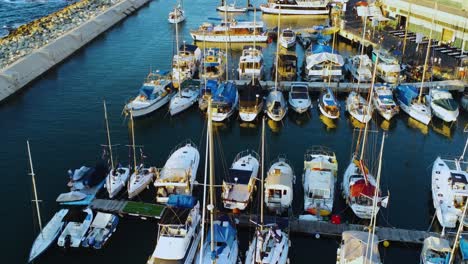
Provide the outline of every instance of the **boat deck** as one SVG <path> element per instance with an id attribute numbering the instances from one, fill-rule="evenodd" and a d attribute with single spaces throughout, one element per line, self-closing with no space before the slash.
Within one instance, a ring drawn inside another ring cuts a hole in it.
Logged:
<path id="1" fill-rule="evenodd" d="M 148 203 L 119 200 L 95 199 L 90 205 L 91 209 L 99 211 L 111 213 L 115 213 L 121 215 L 128 215 L 140 217 L 145 218 L 151 218 L 160 219 L 164 211 L 165 207 L 164 205 L 152 204 Z"/>

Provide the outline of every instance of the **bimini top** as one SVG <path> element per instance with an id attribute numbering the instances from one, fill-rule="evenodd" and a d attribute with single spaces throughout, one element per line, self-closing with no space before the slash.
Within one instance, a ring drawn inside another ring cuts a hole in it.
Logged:
<path id="1" fill-rule="evenodd" d="M 418 92 L 417 88 L 411 85 L 400 85 L 396 87 L 397 94 L 397 98 L 401 101 L 406 105 L 410 105 L 413 99 L 417 98 L 418 96 Z"/>
<path id="2" fill-rule="evenodd" d="M 218 82 L 215 80 L 207 80 L 206 83 L 206 87 L 205 89 L 205 85 L 201 85 L 200 94 L 200 95 L 216 93 L 217 88 L 218 86 Z"/>
<path id="3" fill-rule="evenodd" d="M 344 257 L 347 263 L 352 263 L 352 261 L 362 258 L 362 263 L 375 264 L 381 264 L 380 255 L 378 249 L 378 243 L 379 239 L 377 235 L 374 235 L 374 242 L 370 249 L 372 250 L 372 259 L 370 259 L 370 251 L 368 252 L 366 261 L 363 260 L 366 258 L 366 253 L 368 246 L 368 232 L 352 231 L 346 231 L 342 233 L 343 247 L 341 250 L 345 250 Z"/>
<path id="4" fill-rule="evenodd" d="M 182 44 L 179 49 L 179 51 L 187 51 L 192 53 L 196 53 L 195 52 L 198 48 L 198 46 L 194 45 L 186 44 Z"/>
<path id="5" fill-rule="evenodd" d="M 195 206 L 196 202 L 197 202 L 195 197 L 187 195 L 178 195 L 172 194 L 174 195 L 170 195 L 167 204 L 169 206 L 181 208 L 191 209 Z"/>

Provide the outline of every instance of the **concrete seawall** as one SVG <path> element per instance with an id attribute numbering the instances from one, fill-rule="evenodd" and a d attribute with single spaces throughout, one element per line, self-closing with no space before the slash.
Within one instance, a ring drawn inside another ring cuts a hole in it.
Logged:
<path id="1" fill-rule="evenodd" d="M 76 28 L 70 31 L 46 45 L 36 50 L 12 64 L 0 70 L 0 102 L 21 89 L 26 85 L 68 57 L 95 38 L 151 0 L 125 0 L 116 4 L 97 16 L 93 18 Z"/>

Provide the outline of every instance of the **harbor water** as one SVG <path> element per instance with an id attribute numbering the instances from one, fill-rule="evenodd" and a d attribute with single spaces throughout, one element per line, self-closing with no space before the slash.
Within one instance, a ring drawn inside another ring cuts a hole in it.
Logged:
<path id="1" fill-rule="evenodd" d="M 1 128 L 0 169 L 3 175 L 1 197 L 3 214 L 0 224 L 3 228 L 2 245 L 3 259 L 10 263 L 26 263 L 30 247 L 38 231 L 31 201 L 32 196 L 26 147 L 26 139 L 30 140 L 43 221 L 49 220 L 60 207 L 55 201 L 58 194 L 67 191 L 67 170 L 86 164 L 91 167 L 101 155 L 101 145 L 106 143 L 102 101 L 106 100 L 109 113 L 112 142 L 121 145 L 117 148 L 118 160 L 123 164 L 128 164 L 128 122 L 122 114 L 123 105 L 137 93 L 142 81 L 150 69 L 170 69 L 175 39 L 174 26 L 167 22 L 167 16 L 176 1 L 152 1 L 134 14 L 115 26 L 16 95 L 12 96 L 0 105 Z M 430 168 L 438 154 L 455 156 L 461 153 L 466 136 L 463 129 L 468 120 L 466 113 L 462 112 L 457 123 L 450 125 L 436 120 L 427 127 L 422 126 L 402 113 L 389 123 L 376 117 L 373 121 L 375 128 L 388 133 L 384 152 L 382 176 L 382 190 L 390 193 L 389 207 L 379 212 L 378 225 L 421 230 L 427 230 L 434 216 L 431 195 Z M 339 122 L 331 123 L 321 120 L 316 104 L 317 94 L 312 94 L 314 106 L 308 114 L 299 117 L 292 112 L 280 123 L 268 123 L 266 134 L 267 148 L 266 165 L 280 154 L 285 154 L 292 163 L 296 176 L 294 203 L 294 214 L 300 214 L 303 204 L 301 179 L 304 153 L 312 145 L 324 145 L 330 147 L 337 155 L 339 166 L 334 211 L 349 223 L 359 223 L 338 193 L 343 173 L 350 159 L 352 141 L 355 127 L 344 110 L 345 95 L 339 95 L 342 108 Z M 156 221 L 147 221 L 126 217 L 121 222 L 116 232 L 104 249 L 97 251 L 82 249 L 63 251 L 54 246 L 38 259 L 37 263 L 144 263 L 154 250 L 157 237 Z M 166 106 L 151 116 L 135 121 L 136 145 L 143 145 L 148 164 L 161 168 L 173 147 L 189 138 L 199 146 L 200 154 L 204 158 L 205 116 L 195 107 L 171 119 Z M 247 149 L 260 150 L 261 123 L 245 126 L 235 117 L 216 128 L 216 179 L 220 184 L 224 172 L 238 152 Z M 339 238 L 310 236 L 291 234 L 292 244 L 289 255 L 292 263 L 335 263 Z M 187 19 L 180 27 L 180 39 L 192 43 L 189 32 L 211 17 L 222 17 L 215 10 L 218 1 L 185 1 Z M 391 243 L 388 248 L 381 248 L 381 256 L 385 263 L 418 263 L 420 247 L 414 245 Z M 325 23 L 324 20 L 282 18 L 282 27 L 303 28 Z M 264 55 L 268 72 L 271 67 L 276 47 L 274 42 L 264 46 Z M 241 46 L 230 45 L 230 69 L 236 69 Z M 245 251 L 254 230 L 240 229 L 241 251 Z M 270 29 L 276 26 L 276 16 L 263 16 L 258 12 L 257 19 L 263 19 Z M 357 50 L 340 42 L 337 49 L 344 55 L 354 54 Z M 198 182 L 203 180 L 203 158 L 198 173 Z M 252 21 L 253 12 L 238 18 Z M 304 51 L 297 45 L 300 66 Z M 256 213 L 254 207 L 248 212 Z"/>

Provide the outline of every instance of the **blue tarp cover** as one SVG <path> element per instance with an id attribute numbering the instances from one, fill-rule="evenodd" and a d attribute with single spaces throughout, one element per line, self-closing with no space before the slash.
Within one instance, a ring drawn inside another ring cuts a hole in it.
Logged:
<path id="1" fill-rule="evenodd" d="M 140 94 L 144 96 L 150 100 L 154 99 L 154 96 L 153 91 L 154 87 L 150 86 L 147 86 L 143 85 L 140 89 Z"/>
<path id="2" fill-rule="evenodd" d="M 337 54 L 337 52 L 336 50 L 332 50 L 332 49 L 329 45 L 315 44 L 317 45 L 312 45 L 311 48 L 313 54 L 324 53 L 324 52 L 329 53 Z"/>
<path id="3" fill-rule="evenodd" d="M 201 85 L 200 94 L 202 96 L 206 93 L 211 94 L 209 93 L 215 94 L 218 86 L 218 84 L 216 80 L 208 80 L 206 83 L 206 90 L 205 88 L 205 84 L 203 84 Z"/>
<path id="4" fill-rule="evenodd" d="M 406 105 L 410 105 L 413 99 L 418 97 L 418 91 L 416 87 L 409 85 L 400 85 L 396 87 L 397 96 L 398 100 L 402 102 Z"/>
<path id="5" fill-rule="evenodd" d="M 460 249 L 462 256 L 463 260 L 468 260 L 468 242 L 465 238 L 461 238 L 460 243 Z"/>
<path id="6" fill-rule="evenodd" d="M 170 206 L 181 208 L 185 208 L 190 209 L 194 207 L 196 203 L 196 201 L 195 197 L 187 195 L 176 195 L 172 194 L 174 195 L 170 195 L 168 200 L 167 205 Z"/>
<path id="7" fill-rule="evenodd" d="M 220 103 L 225 102 L 223 103 L 233 104 L 237 95 L 237 89 L 234 83 L 230 82 L 226 82 L 228 83 L 221 83 L 218 88 L 216 92 L 214 93 L 213 100 L 215 102 Z"/>
<path id="8" fill-rule="evenodd" d="M 219 255 L 223 250 L 226 246 L 231 247 L 233 243 L 236 238 L 236 229 L 230 224 L 226 226 L 222 226 L 219 224 L 214 224 L 214 238 L 215 242 L 219 245 L 219 243 L 226 243 L 226 245 L 222 246 L 220 246 L 217 250 L 216 255 Z M 208 232 L 207 243 L 210 243 L 211 239 L 211 232 Z"/>

